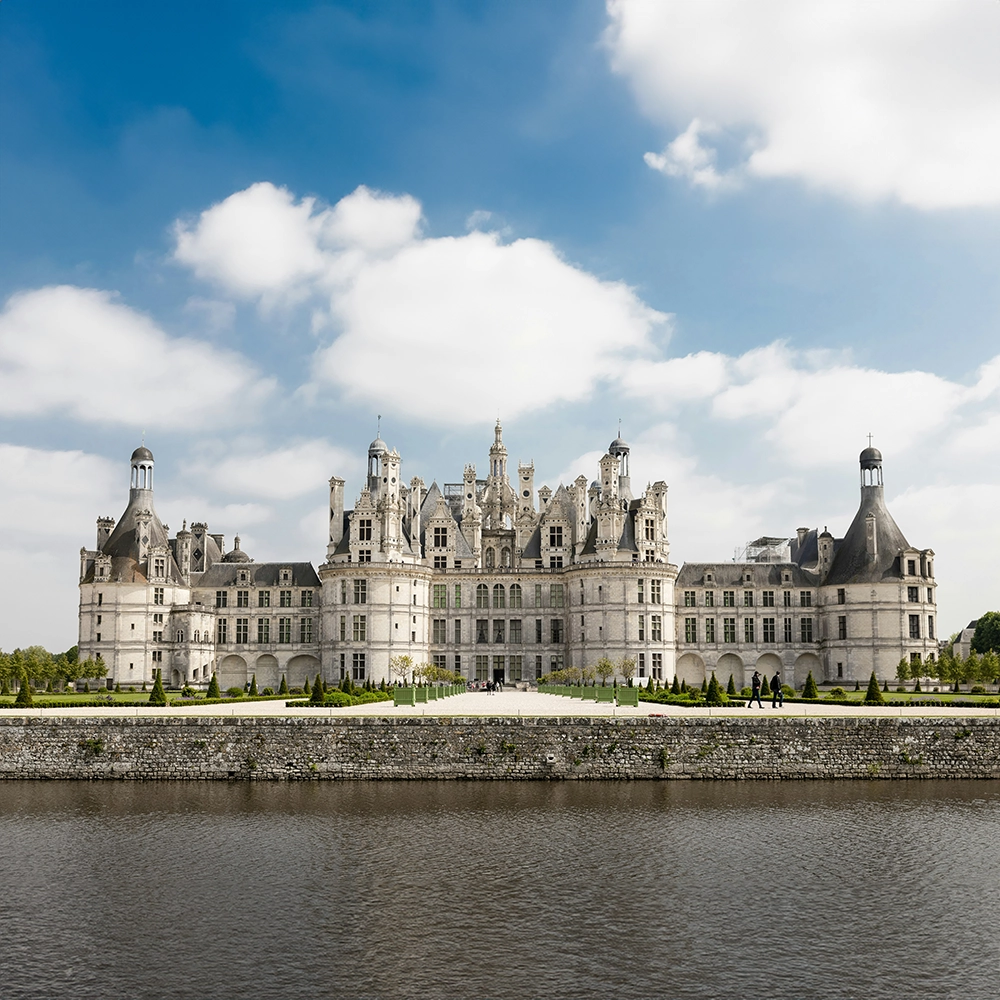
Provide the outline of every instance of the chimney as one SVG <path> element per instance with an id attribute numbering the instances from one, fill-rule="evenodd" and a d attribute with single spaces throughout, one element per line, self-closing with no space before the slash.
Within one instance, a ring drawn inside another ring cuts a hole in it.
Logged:
<path id="1" fill-rule="evenodd" d="M 870 560 L 876 559 L 878 554 L 877 547 L 877 534 L 876 519 L 874 513 L 869 513 L 866 517 L 866 551 Z"/>

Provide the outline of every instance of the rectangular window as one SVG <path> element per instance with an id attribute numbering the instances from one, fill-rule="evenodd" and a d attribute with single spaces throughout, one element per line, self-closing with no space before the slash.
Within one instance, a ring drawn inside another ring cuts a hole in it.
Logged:
<path id="1" fill-rule="evenodd" d="M 685 617 L 685 641 L 689 643 L 697 643 L 697 618 L 693 617 Z"/>
<path id="2" fill-rule="evenodd" d="M 359 519 L 358 526 L 358 540 L 364 542 L 368 542 L 372 540 L 372 519 Z"/>
<path id="3" fill-rule="evenodd" d="M 271 596 L 270 591 L 262 590 L 258 592 L 258 607 L 270 607 L 270 598 Z"/>
<path id="4" fill-rule="evenodd" d="M 551 619 L 551 639 L 552 643 L 560 643 L 564 642 L 564 624 L 562 619 Z"/>
<path id="5" fill-rule="evenodd" d="M 346 641 L 347 636 L 346 619 L 346 615 L 339 615 L 339 633 L 340 641 Z"/>
<path id="6" fill-rule="evenodd" d="M 736 643 L 736 619 L 731 617 L 726 617 L 723 619 L 724 633 L 723 641 L 726 643 Z"/>
<path id="7" fill-rule="evenodd" d="M 488 642 L 488 620 L 484 619 L 477 619 L 476 624 L 476 640 L 477 644 L 480 644 Z"/>
<path id="8" fill-rule="evenodd" d="M 639 641 L 645 641 L 645 615 L 638 615 L 638 637 Z"/>
<path id="9" fill-rule="evenodd" d="M 154 560 L 154 576 L 161 579 L 165 574 L 166 566 L 165 559 L 161 557 L 156 557 Z"/>
<path id="10" fill-rule="evenodd" d="M 303 590 L 301 593 L 301 607 L 312 607 L 314 604 L 314 592 L 311 590 Z"/>
<path id="11" fill-rule="evenodd" d="M 560 608 L 564 607 L 564 584 L 550 584 L 550 606 L 554 608 Z"/>
<path id="12" fill-rule="evenodd" d="M 696 606 L 696 591 L 692 590 L 684 590 L 684 607 L 692 607 Z"/>
<path id="13" fill-rule="evenodd" d="M 766 590 L 761 593 L 761 603 L 763 607 L 775 607 L 775 591 Z"/>
<path id="14" fill-rule="evenodd" d="M 655 521 L 647 517 L 644 521 L 644 541 L 655 541 Z"/>
<path id="15" fill-rule="evenodd" d="M 340 603 L 344 604 L 348 603 L 347 580 L 341 580 L 341 599 Z"/>
<path id="16" fill-rule="evenodd" d="M 522 620 L 516 619 L 509 622 L 509 642 L 518 644 L 522 642 Z"/>
<path id="17" fill-rule="evenodd" d="M 217 644 L 226 644 L 228 641 L 228 623 L 227 619 L 217 619 Z"/>
<path id="18" fill-rule="evenodd" d="M 510 586 L 509 593 L 509 607 L 512 609 L 522 609 L 522 589 L 520 585 L 515 583 Z"/>
<path id="19" fill-rule="evenodd" d="M 933 588 L 927 588 L 927 603 L 933 603 Z"/>
<path id="20" fill-rule="evenodd" d="M 447 619 L 434 619 L 432 622 L 432 642 L 436 644 L 445 644 L 447 641 Z"/>
<path id="21" fill-rule="evenodd" d="M 535 596 L 535 600 L 534 607 L 543 607 L 542 594 L 542 584 L 535 584 L 534 590 Z"/>
<path id="22" fill-rule="evenodd" d="M 520 682 L 522 679 L 523 665 L 522 667 L 523 659 L 521 655 L 512 655 L 509 659 L 509 679 L 513 682 Z"/>
<path id="23" fill-rule="evenodd" d="M 563 568 L 563 558 L 560 554 L 559 556 L 554 555 L 550 557 L 549 564 L 549 568 L 553 569 L 558 568 Z"/>
<path id="24" fill-rule="evenodd" d="M 249 591 L 245 590 L 237 590 L 237 607 L 244 608 L 249 607 Z"/>
<path id="25" fill-rule="evenodd" d="M 366 678 L 366 654 L 363 652 L 354 652 L 352 655 L 352 679 L 355 681 L 364 681 Z"/>
<path id="26" fill-rule="evenodd" d="M 707 618 L 705 621 L 705 641 L 709 643 L 715 643 L 716 639 L 715 630 L 715 618 Z"/>
<path id="27" fill-rule="evenodd" d="M 153 662 L 162 662 L 163 655 L 161 650 L 156 650 L 151 653 L 151 657 Z"/>
<path id="28" fill-rule="evenodd" d="M 454 641 L 456 644 L 460 644 L 462 640 L 462 623 L 460 619 L 456 619 L 454 622 Z"/>
<path id="29" fill-rule="evenodd" d="M 838 616 L 838 640 L 845 640 L 847 637 L 847 616 Z"/>
<path id="30" fill-rule="evenodd" d="M 443 555 L 433 555 L 433 567 L 436 569 L 447 569 L 447 556 Z"/>
<path id="31" fill-rule="evenodd" d="M 783 591 L 783 607 L 792 607 L 792 595 L 790 591 Z"/>
<path id="32" fill-rule="evenodd" d="M 552 548 L 561 548 L 563 544 L 563 528 L 560 526 L 550 526 L 549 531 L 549 546 Z"/>
<path id="33" fill-rule="evenodd" d="M 281 590 L 279 593 L 279 603 L 280 607 L 292 607 L 292 591 L 288 590 Z"/>
<path id="34" fill-rule="evenodd" d="M 765 643 L 774 643 L 776 634 L 775 625 L 775 618 L 771 617 L 766 617 L 762 619 L 762 641 Z"/>
<path id="35" fill-rule="evenodd" d="M 655 652 L 651 654 L 652 670 L 651 676 L 659 680 L 663 680 L 662 661 L 662 653 L 657 653 Z"/>
<path id="36" fill-rule="evenodd" d="M 223 608 L 227 607 L 228 601 L 228 592 L 223 590 L 216 592 L 216 608 Z"/>
<path id="37" fill-rule="evenodd" d="M 933 615 L 929 615 L 927 621 L 928 622 L 927 637 L 931 639 L 935 638 L 934 625 L 934 619 Z"/>
<path id="38" fill-rule="evenodd" d="M 446 654 L 434 654 L 432 657 L 433 665 L 442 669 L 446 668 Z"/>
<path id="39" fill-rule="evenodd" d="M 919 587 L 915 586 L 907 586 L 907 600 L 911 603 L 919 603 Z"/>
<path id="40" fill-rule="evenodd" d="M 543 642 L 543 623 L 541 619 L 535 619 L 535 642 L 539 644 Z"/>
<path id="41" fill-rule="evenodd" d="M 461 585 L 456 583 L 454 586 L 454 608 L 462 608 L 461 591 Z"/>
<path id="42" fill-rule="evenodd" d="M 257 624 L 257 643 L 270 643 L 270 631 L 269 633 L 270 620 L 266 618 L 259 618 Z"/>
<path id="43" fill-rule="evenodd" d="M 743 603 L 744 607 L 754 607 L 754 595 L 753 591 L 746 590 L 748 591 L 744 591 L 744 599 Z"/>
<path id="44" fill-rule="evenodd" d="M 433 608 L 440 609 L 447 607 L 447 584 L 433 584 Z"/>
<path id="45" fill-rule="evenodd" d="M 152 640 L 155 642 L 163 642 L 163 634 L 162 630 L 154 630 L 152 633 Z M 97 635 L 97 641 L 100 641 L 100 632 Z"/>
<path id="46" fill-rule="evenodd" d="M 476 669 L 475 678 L 478 681 L 485 681 L 489 679 L 488 675 L 489 665 L 489 657 L 485 655 L 477 655 L 475 658 L 475 665 Z"/>
<path id="47" fill-rule="evenodd" d="M 645 602 L 644 595 L 644 580 L 640 578 L 637 582 L 637 603 L 642 604 Z"/>
<path id="48" fill-rule="evenodd" d="M 723 591 L 723 603 L 724 607 L 735 607 L 735 591 Z"/>
<path id="49" fill-rule="evenodd" d="M 755 642 L 755 619 L 747 617 L 749 618 L 744 618 L 744 641 L 751 644 Z"/>
<path id="50" fill-rule="evenodd" d="M 370 549 L 359 549 L 358 554 L 358 563 L 371 563 L 372 559 L 371 560 L 372 553 Z"/>
<path id="51" fill-rule="evenodd" d="M 367 615 L 352 615 L 352 637 L 353 641 L 367 641 Z"/>
<path id="52" fill-rule="evenodd" d="M 278 639 L 279 643 L 290 643 L 292 640 L 292 618 L 283 617 L 279 619 L 279 634 Z"/>
<path id="53" fill-rule="evenodd" d="M 103 602 L 103 594 L 98 592 L 97 597 L 97 604 L 98 606 L 102 606 Z"/>
<path id="54" fill-rule="evenodd" d="M 811 591 L 800 591 L 800 607 L 810 607 L 812 604 L 812 596 Z"/>
<path id="55" fill-rule="evenodd" d="M 804 643 L 809 643 L 813 642 L 813 619 L 811 618 L 802 618 L 800 621 L 800 627 L 801 641 Z"/>
<path id="56" fill-rule="evenodd" d="M 446 527 L 435 527 L 433 532 L 434 540 L 434 547 L 442 548 L 446 548 L 448 543 L 448 532 Z"/>
<path id="57" fill-rule="evenodd" d="M 300 643 L 311 643 L 313 640 L 313 619 L 310 617 L 300 619 Z"/>
<path id="58" fill-rule="evenodd" d="M 658 579 L 652 579 L 650 582 L 650 602 L 656 604 L 662 603 L 662 581 Z"/>
<path id="59" fill-rule="evenodd" d="M 235 638 L 236 644 L 245 644 L 248 642 L 249 622 L 249 618 L 236 618 Z"/>
<path id="60" fill-rule="evenodd" d="M 650 615 L 650 637 L 651 641 L 662 641 L 662 615 Z"/>
<path id="61" fill-rule="evenodd" d="M 705 595 L 705 607 L 714 607 L 714 591 L 706 591 L 704 597 Z"/>
<path id="62" fill-rule="evenodd" d="M 793 632 L 792 619 L 788 617 L 783 619 L 783 641 L 790 644 L 793 640 Z"/>
<path id="63" fill-rule="evenodd" d="M 907 574 L 913 576 L 911 575 L 916 575 L 916 564 L 915 560 L 907 560 Z"/>
<path id="64" fill-rule="evenodd" d="M 353 603 L 358 604 L 367 604 L 367 580 L 361 579 L 355 579 L 353 582 Z"/>
<path id="65" fill-rule="evenodd" d="M 154 599 L 153 601 L 154 605 L 164 605 L 164 588 L 160 587 L 156 587 L 154 590 Z"/>
<path id="66" fill-rule="evenodd" d="M 841 605 L 846 604 L 846 588 L 838 588 L 837 593 L 837 603 Z"/>
<path id="67" fill-rule="evenodd" d="M 454 672 L 457 674 L 461 674 L 462 670 L 462 663 L 460 654 L 455 654 L 454 659 Z"/>
<path id="68" fill-rule="evenodd" d="M 909 637 L 912 639 L 920 639 L 920 615 L 909 615 Z"/>
<path id="69" fill-rule="evenodd" d="M 550 657 L 550 671 L 562 670 L 564 666 L 564 657 L 560 654 L 552 654 Z"/>
<path id="70" fill-rule="evenodd" d="M 505 621 L 501 619 L 499 620 L 494 620 L 494 628 L 493 633 L 494 637 L 493 641 L 502 645 L 505 641 Z"/>

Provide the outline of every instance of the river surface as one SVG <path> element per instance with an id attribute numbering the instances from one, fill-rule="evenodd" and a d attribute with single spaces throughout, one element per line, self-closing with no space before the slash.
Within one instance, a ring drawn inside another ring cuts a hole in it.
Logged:
<path id="1" fill-rule="evenodd" d="M 176 998 L 479 997 L 990 998 L 1000 995 L 1000 788 L 996 782 L 847 783 L 413 783 L 177 784 L 0 783 L 0 997 L 15 998 Z"/>

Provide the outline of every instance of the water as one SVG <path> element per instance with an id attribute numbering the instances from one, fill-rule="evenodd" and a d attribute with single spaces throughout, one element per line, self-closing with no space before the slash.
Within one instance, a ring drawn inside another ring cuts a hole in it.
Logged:
<path id="1" fill-rule="evenodd" d="M 998 996 L 1000 892 L 995 872 L 1000 826 L 1000 787 L 993 783 L 670 783 L 148 784 L 0 783 L 0 996 L 52 998 L 599 997 L 977 998 Z"/>

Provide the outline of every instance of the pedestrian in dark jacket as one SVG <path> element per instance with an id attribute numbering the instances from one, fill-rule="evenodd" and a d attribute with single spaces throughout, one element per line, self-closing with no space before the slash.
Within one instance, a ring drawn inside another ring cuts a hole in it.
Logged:
<path id="1" fill-rule="evenodd" d="M 763 708 L 760 698 L 761 684 L 761 677 L 758 671 L 754 671 L 751 684 L 751 695 L 748 707 L 751 707 L 755 699 L 759 707 Z"/>
<path id="2" fill-rule="evenodd" d="M 775 672 L 770 682 L 770 688 L 772 695 L 772 709 L 779 706 L 783 707 L 783 694 L 780 676 L 779 672 Z"/>

